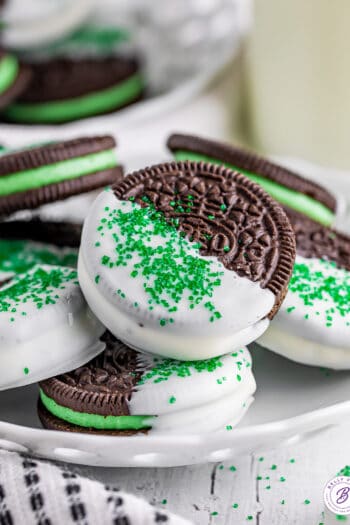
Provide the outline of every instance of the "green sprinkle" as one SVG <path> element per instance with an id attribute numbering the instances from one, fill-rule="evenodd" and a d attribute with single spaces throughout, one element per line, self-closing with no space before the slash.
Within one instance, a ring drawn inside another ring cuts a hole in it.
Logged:
<path id="1" fill-rule="evenodd" d="M 224 252 L 229 252 L 230 251 L 230 247 L 229 246 L 225 246 L 223 249 Z"/>
<path id="2" fill-rule="evenodd" d="M 29 374 L 29 368 L 27 367 L 26 366 L 23 370 L 24 374 L 27 375 Z"/>
<path id="3" fill-rule="evenodd" d="M 234 466 L 230 466 L 229 469 L 231 472 L 236 472 L 237 468 Z"/>
<path id="4" fill-rule="evenodd" d="M 0 272 L 6 272 L 17 275 L 23 273 L 37 265 L 47 265 L 71 267 L 75 268 L 77 264 L 77 250 L 71 248 L 67 249 L 31 241 L 13 240 L 8 240 L 0 239 Z"/>
<path id="5" fill-rule="evenodd" d="M 279 482 L 285 482 L 286 480 L 286 478 L 282 476 L 281 476 L 279 480 L 281 481 Z"/>
<path id="6" fill-rule="evenodd" d="M 167 504 L 167 499 L 163 499 L 161 503 L 162 504 L 164 505 Z"/>
<path id="7" fill-rule="evenodd" d="M 295 459 L 293 458 L 292 457 L 289 461 L 289 463 L 294 464 L 295 463 Z"/>
<path id="8" fill-rule="evenodd" d="M 227 207 L 225 204 L 221 204 L 220 207 L 221 210 L 224 211 L 228 208 Z"/>
<path id="9" fill-rule="evenodd" d="M 210 220 L 214 220 L 215 218 L 215 216 L 211 214 L 212 215 L 208 215 L 207 218 Z"/>
<path id="10" fill-rule="evenodd" d="M 277 469 L 277 465 L 273 464 L 271 467 L 271 470 L 276 470 Z"/>
<path id="11" fill-rule="evenodd" d="M 304 502 L 305 505 L 308 505 L 312 502 L 308 499 L 305 499 Z"/>
<path id="12" fill-rule="evenodd" d="M 211 516 L 218 516 L 219 513 L 217 511 L 213 511 L 211 514 Z"/>
<path id="13" fill-rule="evenodd" d="M 280 505 L 284 505 L 285 504 L 285 500 L 283 498 L 280 503 L 282 504 Z"/>
<path id="14" fill-rule="evenodd" d="M 334 262 L 318 259 L 316 264 L 312 259 L 306 262 L 295 262 L 293 272 L 289 285 L 289 291 L 297 295 L 306 307 L 310 307 L 310 309 L 320 301 L 330 306 L 324 311 L 324 326 L 329 327 L 333 327 L 334 313 L 344 318 L 344 326 L 348 321 L 350 310 L 350 277 L 348 271 L 338 268 Z M 304 314 L 305 321 L 311 319 L 311 312 Z M 316 311 L 314 315 L 320 315 L 320 311 Z M 288 307 L 287 312 L 293 307 Z"/>
<path id="15" fill-rule="evenodd" d="M 260 476 L 257 476 L 256 480 L 259 481 L 261 481 L 263 479 L 262 476 L 258 475 Z"/>
<path id="16" fill-rule="evenodd" d="M 288 312 L 286 313 L 290 313 L 294 310 L 295 310 L 296 307 L 292 306 L 290 307 L 288 307 L 286 311 Z"/>
<path id="17" fill-rule="evenodd" d="M 253 520 L 253 516 L 252 515 L 248 515 L 247 517 L 247 521 L 252 521 Z"/>
<path id="18" fill-rule="evenodd" d="M 172 404 L 174 404 L 176 401 L 176 397 L 172 396 L 169 398 L 169 403 Z"/>
<path id="19" fill-rule="evenodd" d="M 261 462 L 263 462 L 264 461 L 264 457 L 259 457 L 258 461 Z"/>
<path id="20" fill-rule="evenodd" d="M 95 283 L 98 284 L 100 280 L 100 275 L 96 275 L 95 278 Z"/>
<path id="21" fill-rule="evenodd" d="M 149 205 L 142 207 L 133 202 L 129 202 L 129 207 L 111 210 L 100 218 L 97 234 L 101 236 L 109 235 L 114 243 L 114 248 L 109 254 L 101 253 L 100 261 L 102 266 L 112 269 L 122 266 L 128 267 L 130 276 L 142 280 L 143 288 L 149 299 L 149 310 L 153 310 L 157 306 L 161 307 L 166 314 L 177 311 L 179 302 L 183 300 L 187 302 L 189 310 L 196 308 L 200 305 L 208 310 L 210 322 L 218 321 L 223 316 L 217 310 L 211 299 L 215 289 L 221 285 L 221 278 L 223 270 L 218 271 L 212 259 L 199 256 L 202 245 L 202 239 L 194 243 L 185 238 L 185 232 L 177 231 L 181 223 L 180 218 L 174 218 L 170 221 L 166 219 L 164 213 L 156 209 L 148 197 L 143 196 L 142 200 Z M 174 207 L 174 211 L 182 214 L 184 210 L 183 203 L 175 199 L 171 202 Z M 173 323 L 177 319 L 163 314 L 159 326 L 165 326 L 168 322 Z M 156 243 L 150 242 L 155 235 L 161 241 Z"/>
<path id="22" fill-rule="evenodd" d="M 231 430 L 234 428 L 230 425 L 227 425 L 226 428 L 226 430 L 230 431 Z"/>
<path id="23" fill-rule="evenodd" d="M 266 490 L 270 490 L 271 488 L 270 484 L 269 486 L 268 484 L 265 488 Z"/>
<path id="24" fill-rule="evenodd" d="M 32 303 L 38 311 L 47 305 L 55 304 L 59 295 L 57 294 L 58 290 L 63 290 L 68 282 L 72 282 L 78 285 L 77 277 L 77 273 L 74 269 L 53 266 L 49 267 L 36 266 L 25 273 L 14 277 L 9 284 L 0 289 L 0 312 L 7 313 L 16 313 L 20 307 L 24 304 Z M 16 316 L 10 315 L 9 322 L 15 322 Z"/>
<path id="25" fill-rule="evenodd" d="M 238 503 L 234 503 L 232 506 L 232 508 L 237 509 L 239 507 Z"/>

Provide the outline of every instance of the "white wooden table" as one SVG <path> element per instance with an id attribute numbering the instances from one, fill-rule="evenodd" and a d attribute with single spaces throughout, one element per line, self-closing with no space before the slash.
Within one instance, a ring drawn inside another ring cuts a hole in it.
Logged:
<path id="1" fill-rule="evenodd" d="M 192 520 L 197 525 L 239 525 L 249 523 L 253 525 L 317 525 L 323 522 L 322 516 L 323 506 L 323 485 L 350 461 L 350 422 L 324 432 L 308 441 L 272 451 L 257 451 L 254 455 L 237 458 L 227 463 L 209 464 L 200 466 L 159 469 L 100 469 L 84 467 L 73 467 L 79 472 L 144 497 L 149 501 Z"/>

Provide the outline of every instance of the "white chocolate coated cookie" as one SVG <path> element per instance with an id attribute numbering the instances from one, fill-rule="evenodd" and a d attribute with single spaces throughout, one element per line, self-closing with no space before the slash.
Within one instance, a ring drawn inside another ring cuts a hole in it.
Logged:
<path id="1" fill-rule="evenodd" d="M 16 276 L 0 288 L 0 390 L 29 384 L 72 369 L 85 363 L 104 349 L 104 344 L 98 340 L 105 329 L 91 311 L 85 301 L 80 289 L 75 270 L 65 267 L 45 265 L 38 265 L 24 273 Z"/>

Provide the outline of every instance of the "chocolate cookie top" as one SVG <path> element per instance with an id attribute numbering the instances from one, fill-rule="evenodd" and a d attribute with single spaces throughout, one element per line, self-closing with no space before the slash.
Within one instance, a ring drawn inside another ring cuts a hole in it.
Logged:
<path id="1" fill-rule="evenodd" d="M 295 233 L 297 254 L 307 258 L 317 258 L 335 262 L 338 268 L 342 268 L 350 271 L 350 237 L 333 229 L 324 226 L 290 209 L 285 209 L 290 220 Z"/>
<path id="2" fill-rule="evenodd" d="M 136 60 L 119 57 L 110 57 L 101 59 L 85 58 L 80 58 L 76 60 L 65 58 L 57 58 L 49 60 L 37 62 L 27 62 L 27 66 L 32 70 L 32 80 L 23 94 L 18 98 L 18 102 L 29 103 L 46 102 L 58 100 L 63 100 L 75 98 L 93 92 L 105 89 L 118 83 L 128 78 L 137 72 L 139 67 Z"/>
<path id="3" fill-rule="evenodd" d="M 283 299 L 292 270 L 295 253 L 295 241 L 291 226 L 281 207 L 259 186 L 242 175 L 224 167 L 202 162 L 180 162 L 164 164 L 145 169 L 130 175 L 112 188 L 117 198 L 121 200 L 132 200 L 143 207 L 150 206 L 163 213 L 167 221 L 171 223 L 191 241 L 198 243 L 201 255 L 214 256 L 229 270 L 234 270 L 238 275 L 259 283 L 262 288 L 267 288 L 273 292 L 276 298 L 274 309 L 269 313 L 272 317 Z"/>
<path id="4" fill-rule="evenodd" d="M 293 207 L 293 199 L 300 212 L 314 214 L 314 220 L 320 215 L 320 221 L 330 223 L 333 215 L 336 210 L 336 198 L 322 186 L 305 178 L 290 170 L 274 163 L 256 154 L 232 145 L 185 134 L 173 134 L 168 138 L 167 145 L 179 160 L 197 160 L 190 155 L 201 156 L 205 160 L 223 164 L 240 171 L 253 178 L 256 182 L 260 182 L 253 177 L 260 177 L 299 194 L 307 196 L 321 204 L 325 209 L 319 210 L 319 206 L 314 210 L 304 202 L 300 201 L 300 196 L 290 195 L 281 192 L 274 186 L 265 188 L 272 196 L 285 205 Z"/>
<path id="5" fill-rule="evenodd" d="M 40 387 L 47 396 L 54 398 L 56 402 L 79 412 L 95 413 L 97 407 L 100 415 L 129 415 L 128 402 L 142 374 L 139 372 L 140 362 L 137 358 L 137 353 L 115 338 L 107 331 L 101 339 L 106 345 L 106 350 L 88 364 L 56 378 L 49 379 L 40 383 Z"/>

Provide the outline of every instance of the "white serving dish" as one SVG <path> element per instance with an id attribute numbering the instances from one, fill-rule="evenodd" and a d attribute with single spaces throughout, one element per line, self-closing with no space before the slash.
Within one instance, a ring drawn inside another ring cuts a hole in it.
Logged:
<path id="1" fill-rule="evenodd" d="M 331 425 L 340 423 L 350 417 L 350 372 L 332 372 L 296 364 L 256 346 L 253 351 L 254 369 L 258 386 L 256 400 L 239 426 L 232 430 L 215 433 L 186 435 L 162 434 L 139 435 L 134 437 L 101 436 L 42 430 L 36 414 L 38 390 L 35 385 L 0 393 L 0 446 L 49 458 L 85 465 L 109 467 L 166 467 L 227 460 L 239 455 L 298 442 L 312 436 Z"/>

